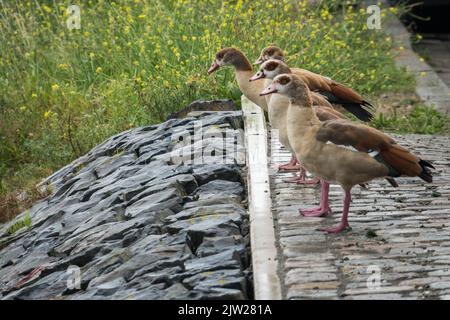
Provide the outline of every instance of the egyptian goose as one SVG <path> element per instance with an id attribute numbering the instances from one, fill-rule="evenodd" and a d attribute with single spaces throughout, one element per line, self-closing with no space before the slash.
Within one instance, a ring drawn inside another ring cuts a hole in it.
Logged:
<path id="1" fill-rule="evenodd" d="M 273 80 L 277 75 L 284 74 L 289 74 L 293 73 L 302 79 L 308 86 L 310 90 L 315 90 L 309 86 L 309 82 L 305 81 L 305 70 L 298 71 L 302 69 L 291 68 L 285 63 L 283 61 L 274 59 L 270 59 L 262 63 L 257 73 L 253 75 L 250 81 L 255 81 L 263 78 Z M 348 109 L 349 104 L 343 104 L 343 108 L 358 118 L 363 121 L 369 121 L 372 117 L 372 113 L 364 107 L 358 106 L 353 106 Z M 337 114 L 339 114 L 339 111 L 335 110 L 333 111 Z M 327 104 L 327 106 L 333 108 L 331 105 Z M 328 100 L 324 98 L 324 100 L 328 102 Z M 316 96 L 321 94 L 316 94 Z"/>
<path id="2" fill-rule="evenodd" d="M 279 130 L 271 132 L 277 132 L 280 143 L 288 149 L 292 154 L 291 160 L 286 164 L 280 165 L 278 169 L 285 170 L 299 170 L 300 175 L 296 178 L 285 181 L 288 182 L 303 184 L 315 184 L 319 181 L 317 179 L 309 180 L 306 179 L 306 170 L 301 165 L 297 166 L 298 161 L 289 143 L 289 140 L 287 134 L 286 119 L 289 102 L 288 98 L 279 94 L 272 94 L 268 104 L 268 111 L 269 119 L 272 129 Z M 290 69 L 285 64 L 281 65 L 282 62 L 277 60 L 270 60 L 263 63 L 259 71 L 248 80 L 253 81 L 263 78 L 272 80 L 276 75 L 283 73 L 290 73 Z M 335 110 L 331 107 L 323 106 L 315 106 L 314 110 L 319 120 L 323 121 L 335 119 L 347 119 L 344 115 Z"/>
<path id="3" fill-rule="evenodd" d="M 268 110 L 267 104 L 269 99 L 264 98 L 258 95 L 270 82 L 262 80 L 259 81 L 249 82 L 249 78 L 253 75 L 252 65 L 244 54 L 238 49 L 230 47 L 222 49 L 218 52 L 211 66 L 208 70 L 208 75 L 214 72 L 222 66 L 233 66 L 235 69 L 235 76 L 241 91 L 246 97 L 267 112 Z M 313 103 L 316 105 L 324 105 L 330 107 L 332 107 L 325 97 L 319 94 L 313 94 Z"/>
<path id="4" fill-rule="evenodd" d="M 269 87 L 264 90 L 261 95 L 277 93 L 287 96 L 290 100 L 287 116 L 287 129 L 290 145 L 305 168 L 323 180 L 320 208 L 299 211 L 305 216 L 321 216 L 330 212 L 328 201 L 329 182 L 337 182 L 345 192 L 342 218 L 340 224 L 333 228 L 320 229 L 330 233 L 336 233 L 340 232 L 348 227 L 348 216 L 351 199 L 351 190 L 354 185 L 367 183 L 373 179 L 382 177 L 417 176 L 427 182 L 432 182 L 432 176 L 429 168 L 434 168 L 431 163 L 419 158 L 406 149 L 397 144 L 393 139 L 380 131 L 365 125 L 355 123 L 342 119 L 320 122 L 312 107 L 310 92 L 305 82 L 294 74 L 283 74 L 277 76 Z"/>
<path id="5" fill-rule="evenodd" d="M 289 99 L 279 94 L 274 94 L 270 99 L 268 106 L 268 110 L 269 120 L 273 129 L 278 129 L 280 143 L 292 152 L 287 135 L 286 121 L 287 111 L 286 105 L 289 105 Z M 271 80 L 278 75 L 285 73 L 290 74 L 291 70 L 285 63 L 279 60 L 270 59 L 264 62 L 257 73 L 249 81 L 254 81 L 263 78 L 269 79 Z M 327 108 L 320 106 L 315 109 L 316 114 L 321 121 L 336 119 L 346 119 L 346 117 L 332 108 Z M 305 169 L 300 166 L 299 170 L 300 172 L 299 176 L 300 177 L 286 181 L 289 182 L 306 184 L 313 183 L 317 183 L 317 180 L 305 180 L 306 174 Z M 295 167 L 296 162 L 292 159 L 296 159 L 293 152 L 293 156 L 288 164 L 280 165 L 280 169 L 288 170 Z"/>
<path id="6" fill-rule="evenodd" d="M 304 69 L 296 68 L 292 68 L 292 72 L 301 78 L 307 85 L 311 91 L 317 91 L 327 98 L 330 103 L 340 105 L 363 121 L 369 121 L 373 118 L 370 111 L 374 108 L 370 103 L 366 101 L 356 92 L 350 88 L 329 78 Z M 284 61 L 285 57 L 284 52 L 279 48 L 275 46 L 270 46 L 263 49 L 255 64 L 260 64 L 270 59 Z"/>
<path id="7" fill-rule="evenodd" d="M 208 70 L 208 75 L 214 72 L 222 66 L 233 66 L 235 70 L 235 76 L 239 87 L 242 93 L 250 100 L 267 112 L 267 103 L 266 98 L 259 95 L 266 85 L 264 80 L 261 80 L 253 82 L 249 82 L 248 79 L 253 75 L 252 66 L 246 56 L 239 50 L 235 48 L 224 48 L 217 53 L 211 66 Z"/>
<path id="8" fill-rule="evenodd" d="M 218 52 L 217 52 L 214 60 L 211 66 L 208 70 L 208 75 L 214 72 L 222 66 L 233 66 L 235 69 L 235 76 L 241 91 L 246 97 L 267 112 L 268 112 L 268 104 L 269 98 L 263 98 L 258 94 L 271 82 L 262 80 L 253 82 L 249 82 L 249 78 L 253 75 L 252 66 L 247 58 L 239 49 L 230 47 L 222 49 Z M 313 94 L 313 100 L 314 104 L 327 106 L 331 108 L 331 104 L 320 94 Z M 297 159 L 293 156 L 288 164 L 280 166 L 281 169 L 288 170 L 299 170 L 299 166 L 297 166 Z"/>

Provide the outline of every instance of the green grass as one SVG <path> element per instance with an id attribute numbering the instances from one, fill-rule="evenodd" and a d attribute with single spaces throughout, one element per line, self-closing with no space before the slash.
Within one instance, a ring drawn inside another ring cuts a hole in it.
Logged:
<path id="1" fill-rule="evenodd" d="M 155 123 L 163 120 L 167 114 L 183 107 L 195 99 L 229 98 L 239 101 L 240 93 L 234 81 L 232 70 L 222 70 L 209 77 L 206 72 L 216 52 L 223 46 L 239 47 L 253 62 L 263 47 L 273 42 L 287 51 L 290 64 L 329 76 L 352 87 L 366 96 L 376 96 L 382 92 L 411 89 L 414 85 L 414 79 L 404 71 L 394 68 L 392 39 L 379 30 L 368 30 L 366 26 L 367 15 L 364 9 L 341 4 L 348 1 L 321 1 L 319 6 L 309 6 L 306 1 L 218 1 L 208 0 L 188 1 L 163 0 L 85 1 L 81 2 L 81 29 L 69 31 L 66 27 L 66 6 L 53 1 L 0 1 L 0 194 L 22 189 L 79 156 L 109 136 L 132 127 Z M 389 10 L 383 9 L 382 14 L 384 20 Z"/>
<path id="2" fill-rule="evenodd" d="M 23 219 L 19 220 L 9 227 L 7 231 L 10 235 L 12 235 L 18 231 L 24 228 L 26 228 L 30 229 L 32 225 L 31 217 L 30 216 L 28 212 L 25 215 L 25 217 Z"/>
<path id="3" fill-rule="evenodd" d="M 371 123 L 373 127 L 397 133 L 412 133 L 410 132 L 421 134 L 442 134 L 448 132 L 448 124 L 450 123 L 450 119 L 446 116 L 440 113 L 433 108 L 419 104 L 408 114 L 398 114 L 394 111 L 392 115 L 379 114 Z"/>

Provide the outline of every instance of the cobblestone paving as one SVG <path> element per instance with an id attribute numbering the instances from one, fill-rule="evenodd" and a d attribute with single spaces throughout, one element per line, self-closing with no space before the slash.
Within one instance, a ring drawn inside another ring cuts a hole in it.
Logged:
<path id="1" fill-rule="evenodd" d="M 306 218 L 299 215 L 298 208 L 317 206 L 319 202 L 319 187 L 287 184 L 282 180 L 291 177 L 293 173 L 277 172 L 276 165 L 288 161 L 290 156 L 275 138 L 271 142 L 271 183 L 273 207 L 279 254 L 279 270 L 284 298 L 291 299 L 450 299 L 450 150 L 450 137 L 413 135 L 400 136 L 392 135 L 402 145 L 410 148 L 436 166 L 434 182 L 428 185 L 415 178 L 398 178 L 399 188 L 393 188 L 383 180 L 376 180 L 371 183 L 368 190 L 363 190 L 358 186 L 353 189 L 353 199 L 349 219 L 352 230 L 336 235 L 327 235 L 315 229 L 321 226 L 332 226 L 339 222 L 342 211 L 342 191 L 338 185 L 330 186 L 330 198 L 333 215 L 323 218 Z"/>

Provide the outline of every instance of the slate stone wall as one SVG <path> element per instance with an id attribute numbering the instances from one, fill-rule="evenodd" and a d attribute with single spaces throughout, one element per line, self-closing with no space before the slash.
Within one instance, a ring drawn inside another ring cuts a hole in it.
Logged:
<path id="1" fill-rule="evenodd" d="M 0 298 L 5 299 L 209 299 L 215 298 L 238 299 L 252 298 L 248 224 L 244 170 L 243 122 L 240 112 L 226 111 L 222 112 L 196 112 L 183 119 L 171 119 L 161 124 L 129 130 L 112 137 L 93 149 L 86 155 L 58 171 L 43 182 L 42 186 L 51 188 L 52 194 L 10 223 L 0 226 Z M 29 215 L 33 225 L 10 235 L 7 228 Z"/>

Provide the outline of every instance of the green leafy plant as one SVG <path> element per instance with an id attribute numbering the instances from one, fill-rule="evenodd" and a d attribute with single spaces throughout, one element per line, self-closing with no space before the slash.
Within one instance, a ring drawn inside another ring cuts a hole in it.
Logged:
<path id="1" fill-rule="evenodd" d="M 448 130 L 448 124 L 450 119 L 445 115 L 440 113 L 433 108 L 422 105 L 418 105 L 408 114 L 398 114 L 395 112 L 391 115 L 386 115 L 380 114 L 372 121 L 371 125 L 377 128 L 399 133 L 404 133 L 409 132 L 423 134 L 442 134 Z"/>
<path id="2" fill-rule="evenodd" d="M 24 228 L 31 228 L 32 224 L 31 218 L 28 211 L 27 211 L 24 218 L 20 220 L 19 220 L 9 227 L 7 231 L 11 235 Z"/>

